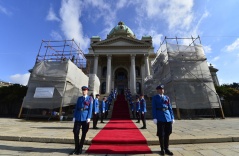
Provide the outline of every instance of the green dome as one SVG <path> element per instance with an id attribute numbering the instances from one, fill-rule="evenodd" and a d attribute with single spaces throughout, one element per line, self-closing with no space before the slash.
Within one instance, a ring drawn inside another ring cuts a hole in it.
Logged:
<path id="1" fill-rule="evenodd" d="M 135 36 L 133 32 L 129 27 L 124 24 L 125 23 L 120 21 L 117 26 L 114 27 L 107 36 L 108 39 L 113 37 L 120 36 L 124 36 L 132 38 L 135 38 Z"/>

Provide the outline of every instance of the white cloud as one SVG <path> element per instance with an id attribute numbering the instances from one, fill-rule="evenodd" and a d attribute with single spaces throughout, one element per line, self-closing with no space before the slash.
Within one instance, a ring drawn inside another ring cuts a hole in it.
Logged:
<path id="1" fill-rule="evenodd" d="M 206 54 L 207 53 L 211 53 L 212 50 L 210 45 L 206 46 L 203 46 L 203 48 Z"/>
<path id="2" fill-rule="evenodd" d="M 193 0 L 183 0 L 185 1 L 171 0 L 166 1 L 164 0 L 149 0 L 144 2 L 140 1 L 137 2 L 142 5 L 141 6 L 136 8 L 137 13 L 143 18 L 145 18 L 146 17 L 142 16 L 142 12 L 145 12 L 147 16 L 149 19 L 153 19 L 157 21 L 161 19 L 162 19 L 166 21 L 170 30 L 177 28 L 185 29 L 188 30 L 193 19 L 193 10 L 192 12 L 193 4 Z"/>
<path id="3" fill-rule="evenodd" d="M 217 56 L 215 57 L 210 61 L 214 62 L 218 60 L 219 60 L 219 58 L 221 57 Z"/>
<path id="4" fill-rule="evenodd" d="M 11 83 L 16 83 L 24 85 L 27 85 L 30 75 L 30 73 L 25 73 L 27 74 L 19 74 L 11 75 L 10 77 Z"/>
<path id="5" fill-rule="evenodd" d="M 239 50 L 239 38 L 237 38 L 232 44 L 225 46 L 225 50 L 228 52 L 231 52 L 235 50 Z"/>
<path id="6" fill-rule="evenodd" d="M 52 38 L 52 39 L 57 40 L 62 40 L 63 39 L 61 35 L 57 32 L 53 30 L 50 35 Z"/>
<path id="7" fill-rule="evenodd" d="M 83 5 L 81 1 L 75 0 L 62 0 L 62 4 L 60 10 L 60 16 L 62 21 L 61 24 L 61 28 L 64 34 L 67 39 L 73 39 L 73 37 L 75 41 L 80 44 L 81 49 L 84 51 L 86 51 L 89 45 L 90 39 L 89 41 L 89 37 L 85 36 L 84 37 L 82 24 L 80 21 L 82 6 Z"/>
<path id="8" fill-rule="evenodd" d="M 123 7 L 129 2 L 126 0 L 119 0 L 118 2 L 117 0 L 116 9 L 124 8 Z"/>
<path id="9" fill-rule="evenodd" d="M 60 20 L 56 15 L 54 11 L 52 5 L 49 10 L 48 15 L 47 14 L 46 20 L 53 21 L 60 21 Z"/>
<path id="10" fill-rule="evenodd" d="M 116 8 L 115 8 L 111 5 L 103 0 L 86 0 L 85 2 L 86 8 L 90 6 L 93 7 L 94 13 L 95 14 L 90 16 L 92 17 L 91 19 L 92 21 L 101 20 L 101 24 L 102 22 L 105 26 L 105 28 L 99 33 L 102 34 L 105 38 L 107 35 L 110 31 L 116 24 L 116 14 L 118 10 L 119 9 L 125 5 L 125 4 L 124 0 L 120 1 L 116 4 Z M 103 23 L 102 21 L 103 19 Z"/>
<path id="11" fill-rule="evenodd" d="M 4 7 L 0 5 L 0 13 L 6 14 L 7 15 L 11 15 L 12 13 Z"/>

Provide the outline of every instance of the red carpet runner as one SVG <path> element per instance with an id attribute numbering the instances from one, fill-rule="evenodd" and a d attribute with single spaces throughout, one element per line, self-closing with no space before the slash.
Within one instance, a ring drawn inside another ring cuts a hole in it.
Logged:
<path id="1" fill-rule="evenodd" d="M 127 102 L 125 100 L 124 95 L 118 95 L 118 97 L 114 104 L 114 106 L 111 119 L 105 127 L 93 138 L 92 143 L 88 150 L 85 152 L 87 153 L 102 154 L 146 154 L 151 153 L 151 151 L 148 146 L 147 143 L 146 139 L 144 137 L 135 125 L 130 118 L 130 116 Z"/>

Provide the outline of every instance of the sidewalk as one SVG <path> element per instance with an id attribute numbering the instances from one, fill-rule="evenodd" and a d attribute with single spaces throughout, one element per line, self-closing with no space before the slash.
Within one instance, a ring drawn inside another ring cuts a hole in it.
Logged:
<path id="1" fill-rule="evenodd" d="M 192 120 L 177 120 L 173 125 L 173 133 L 170 138 L 170 144 L 200 143 L 204 143 L 235 142 L 239 142 L 239 118 L 227 118 L 225 119 L 214 119 Z M 56 143 L 74 143 L 72 130 L 73 122 L 69 121 L 64 121 L 58 122 L 54 121 L 46 122 L 28 121 L 21 119 L 16 119 L 0 118 L 0 140 L 19 141 L 33 142 Z M 149 145 L 154 145 L 159 144 L 158 139 L 156 136 L 156 127 L 151 120 L 147 120 L 147 130 L 140 130 L 147 140 Z M 92 120 L 88 134 L 87 132 L 86 140 L 85 144 L 91 144 L 91 141 L 100 130 L 106 125 L 108 121 L 105 121 L 105 123 L 98 123 L 99 129 L 96 130 L 92 129 Z M 138 128 L 142 127 L 142 124 L 135 123 Z"/>

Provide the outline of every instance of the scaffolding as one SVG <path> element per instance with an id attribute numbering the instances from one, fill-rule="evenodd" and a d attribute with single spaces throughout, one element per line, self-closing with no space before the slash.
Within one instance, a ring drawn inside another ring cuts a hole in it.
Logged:
<path id="1" fill-rule="evenodd" d="M 220 99 L 216 92 L 203 48 L 201 44 L 200 38 L 199 36 L 195 38 L 191 37 L 191 38 L 165 38 L 161 44 L 159 49 L 157 52 L 156 57 L 151 63 L 153 70 L 153 75 L 150 77 L 145 79 L 145 85 L 148 96 L 153 96 L 152 90 L 155 90 L 155 86 L 161 84 L 165 84 L 165 94 L 170 97 L 173 108 L 176 108 L 177 112 L 177 115 L 179 119 L 183 116 L 185 118 L 192 118 L 200 116 L 207 117 L 215 117 L 215 108 L 221 108 Z M 222 109 L 221 110 L 223 119 L 225 117 L 224 116 Z M 182 45 L 186 43 L 189 45 Z"/>
<path id="2" fill-rule="evenodd" d="M 54 41 L 42 41 L 40 48 L 37 55 L 36 60 L 34 67 L 30 71 L 31 73 L 28 84 L 28 88 L 26 96 L 24 98 L 21 110 L 20 109 L 19 118 L 22 114 L 28 117 L 49 117 L 55 116 L 59 117 L 65 115 L 66 113 L 73 114 L 67 110 L 71 111 L 74 106 L 76 102 L 78 97 L 82 95 L 81 86 L 88 86 L 89 78 L 83 71 L 87 72 L 86 61 L 84 54 L 80 49 L 73 39 L 72 40 Z M 23 108 L 25 111 L 22 113 Z"/>
<path id="3" fill-rule="evenodd" d="M 36 63 L 39 62 L 45 61 L 52 62 L 57 61 L 55 62 L 70 60 L 79 68 L 81 69 L 85 69 L 86 67 L 86 59 L 83 52 L 74 40 L 74 39 L 70 40 L 54 41 L 46 41 L 42 40 L 38 53 L 36 59 Z"/>

